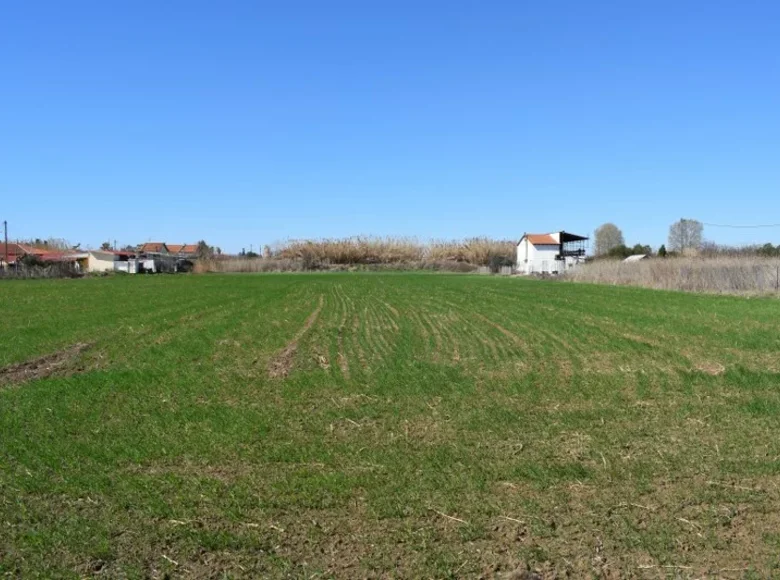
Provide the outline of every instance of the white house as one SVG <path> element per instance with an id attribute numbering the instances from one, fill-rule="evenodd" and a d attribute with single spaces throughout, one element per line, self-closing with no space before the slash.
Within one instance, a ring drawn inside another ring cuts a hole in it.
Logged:
<path id="1" fill-rule="evenodd" d="M 588 238 L 563 231 L 544 234 L 524 234 L 517 245 L 517 253 L 516 270 L 522 274 L 561 274 L 585 259 L 585 244 Z"/>

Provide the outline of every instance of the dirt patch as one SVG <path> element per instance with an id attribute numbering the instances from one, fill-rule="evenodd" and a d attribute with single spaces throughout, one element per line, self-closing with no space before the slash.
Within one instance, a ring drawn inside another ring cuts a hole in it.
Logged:
<path id="1" fill-rule="evenodd" d="M 292 341 L 276 355 L 271 360 L 268 366 L 268 373 L 271 378 L 283 378 L 287 376 L 292 369 L 294 357 L 299 342 L 315 323 L 323 306 L 324 298 L 321 294 L 318 305 L 306 320 L 303 326 L 296 334 Z"/>
<path id="2" fill-rule="evenodd" d="M 20 384 L 28 381 L 46 378 L 55 375 L 61 375 L 65 376 L 79 372 L 84 369 L 73 368 L 70 364 L 77 356 L 91 347 L 92 343 L 77 343 L 59 351 L 31 360 L 11 365 L 0 369 L 0 386 Z"/>
<path id="3" fill-rule="evenodd" d="M 713 376 L 717 376 L 724 373 L 726 371 L 726 367 L 719 363 L 711 361 L 704 361 L 695 365 L 695 370 Z"/>

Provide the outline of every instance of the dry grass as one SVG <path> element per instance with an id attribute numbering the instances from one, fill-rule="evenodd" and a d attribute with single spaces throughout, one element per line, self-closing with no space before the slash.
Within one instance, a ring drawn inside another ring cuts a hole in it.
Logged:
<path id="1" fill-rule="evenodd" d="M 513 260 L 515 249 L 514 241 L 473 238 L 457 241 L 434 240 L 424 243 L 413 238 L 373 237 L 354 237 L 338 239 L 306 240 L 290 240 L 269 248 L 263 257 L 251 258 L 217 259 L 199 262 L 195 267 L 195 272 L 290 272 L 314 270 L 337 270 L 352 269 L 433 270 L 459 272 L 474 271 L 477 267 L 489 265 L 494 258 Z"/>
<path id="2" fill-rule="evenodd" d="M 414 238 L 374 237 L 359 237 L 337 239 L 309 240 L 291 240 L 278 245 L 271 253 L 271 258 L 346 265 L 367 264 L 387 264 L 447 261 L 468 263 L 476 266 L 487 265 L 493 256 L 513 257 L 515 246 L 514 242 L 506 240 L 493 240 L 486 238 L 471 238 L 463 240 L 421 242 Z"/>
<path id="3" fill-rule="evenodd" d="M 755 257 L 717 257 L 713 258 L 686 257 L 682 258 L 652 259 L 634 263 L 606 260 L 589 263 L 567 274 L 567 278 L 572 281 L 619 285 L 633 285 L 659 289 L 730 294 L 775 293 L 780 289 L 780 259 Z"/>
<path id="4" fill-rule="evenodd" d="M 342 271 L 362 270 L 379 271 L 414 271 L 421 270 L 451 272 L 473 272 L 478 267 L 469 263 L 444 260 L 423 260 L 412 262 L 405 262 L 362 264 L 336 264 L 325 262 L 310 262 L 299 259 L 253 258 L 246 259 L 236 258 L 230 259 L 197 261 L 194 269 L 195 273 L 253 273 L 276 272 L 301 272 L 313 270 Z"/>

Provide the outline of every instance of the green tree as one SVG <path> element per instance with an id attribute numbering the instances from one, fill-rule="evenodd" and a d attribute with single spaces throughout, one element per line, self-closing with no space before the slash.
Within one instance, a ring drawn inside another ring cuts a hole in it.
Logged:
<path id="1" fill-rule="evenodd" d="M 652 254 L 652 248 L 648 245 L 643 245 L 638 243 L 631 249 L 632 255 L 641 254 L 645 254 L 647 255 Z"/>
<path id="2" fill-rule="evenodd" d="M 102 243 L 100 249 L 106 251 L 111 250 L 111 246 L 112 247 L 110 242 L 107 241 Z"/>
<path id="3" fill-rule="evenodd" d="M 632 250 L 623 244 L 621 244 L 612 248 L 607 252 L 606 257 L 613 258 L 623 259 L 632 254 Z"/>
<path id="4" fill-rule="evenodd" d="M 667 256 L 667 252 L 666 247 L 663 243 L 659 248 L 658 253 L 657 253 L 659 257 L 664 258 Z"/>

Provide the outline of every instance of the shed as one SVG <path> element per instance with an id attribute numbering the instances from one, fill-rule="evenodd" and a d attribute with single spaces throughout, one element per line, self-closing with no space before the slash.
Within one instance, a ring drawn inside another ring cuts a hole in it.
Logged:
<path id="1" fill-rule="evenodd" d="M 629 256 L 622 261 L 625 263 L 631 263 L 641 261 L 649 258 L 647 257 L 650 257 L 646 254 L 636 254 L 634 255 Z"/>

